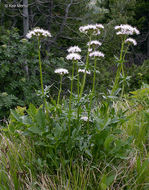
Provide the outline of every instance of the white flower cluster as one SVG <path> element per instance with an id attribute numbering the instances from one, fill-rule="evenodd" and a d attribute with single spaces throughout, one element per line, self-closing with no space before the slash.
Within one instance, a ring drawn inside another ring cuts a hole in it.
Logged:
<path id="1" fill-rule="evenodd" d="M 120 35 L 129 35 L 138 34 L 136 35 L 140 34 L 139 30 L 136 28 L 131 26 L 131 25 L 126 24 L 122 24 L 118 26 L 115 26 L 115 30 L 120 30 L 115 34 Z"/>
<path id="2" fill-rule="evenodd" d="M 94 50 L 92 48 L 88 48 L 88 52 L 92 52 Z"/>
<path id="3" fill-rule="evenodd" d="M 45 37 L 52 37 L 50 32 L 46 30 L 40 28 L 36 28 L 31 31 L 27 33 L 26 37 L 29 39 L 33 37 L 33 36 L 42 37 L 40 36 Z"/>
<path id="4" fill-rule="evenodd" d="M 125 40 L 125 43 L 132 43 L 135 47 L 137 44 L 136 40 L 132 38 L 129 38 Z"/>
<path id="5" fill-rule="evenodd" d="M 96 24 L 96 28 L 100 29 L 104 29 L 104 26 L 101 24 Z"/>
<path id="6" fill-rule="evenodd" d="M 96 40 L 94 40 L 92 41 L 87 43 L 88 46 L 92 46 L 96 47 L 97 46 L 101 46 L 102 44 L 102 43 Z"/>
<path id="7" fill-rule="evenodd" d="M 94 35 L 99 35 L 100 33 L 100 29 L 104 29 L 104 26 L 101 24 L 96 24 L 92 25 L 94 24 L 88 24 L 90 25 L 81 26 L 79 29 L 80 32 L 86 34 L 90 33 Z"/>
<path id="8" fill-rule="evenodd" d="M 95 52 L 92 52 L 88 55 L 91 57 L 104 57 L 104 54 L 102 52 L 98 51 L 93 51 Z"/>
<path id="9" fill-rule="evenodd" d="M 81 58 L 80 54 L 76 53 L 71 53 L 67 55 L 66 58 L 68 60 L 80 60 Z"/>
<path id="10" fill-rule="evenodd" d="M 82 26 L 79 28 L 80 32 L 87 34 L 89 30 L 97 30 L 96 26 L 94 25 L 89 24 L 89 25 Z"/>
<path id="11" fill-rule="evenodd" d="M 70 47 L 67 51 L 70 53 L 74 53 L 81 52 L 81 49 L 77 46 L 74 46 Z"/>
<path id="12" fill-rule="evenodd" d="M 56 73 L 61 75 L 68 74 L 69 73 L 67 69 L 59 68 L 60 69 L 56 69 L 55 72 Z"/>
<path id="13" fill-rule="evenodd" d="M 78 72 L 85 73 L 86 71 L 87 74 L 91 74 L 91 72 L 84 69 L 79 69 Z"/>

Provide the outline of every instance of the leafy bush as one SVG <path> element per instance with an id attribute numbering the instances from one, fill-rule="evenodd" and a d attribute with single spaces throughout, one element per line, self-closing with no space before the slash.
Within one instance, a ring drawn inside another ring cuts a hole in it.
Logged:
<path id="1" fill-rule="evenodd" d="M 58 168 L 61 161 L 64 165 L 72 161 L 81 159 L 83 157 L 89 159 L 93 159 L 96 163 L 100 158 L 100 160 L 105 158 L 105 155 L 109 160 L 114 154 L 116 158 L 124 158 L 128 156 L 131 141 L 127 138 L 121 139 L 122 132 L 119 127 L 123 123 L 127 120 L 126 119 L 123 112 L 115 113 L 114 109 L 105 104 L 94 111 L 93 116 L 94 119 L 88 123 L 87 121 L 81 120 L 78 124 L 78 121 L 75 117 L 76 114 L 75 111 L 71 117 L 71 123 L 69 123 L 69 113 L 67 109 L 64 107 L 59 108 L 54 105 L 48 104 L 48 115 L 43 111 L 43 107 L 36 108 L 31 104 L 28 109 L 24 108 L 20 108 L 11 111 L 10 120 L 8 128 L 15 134 L 16 130 L 22 131 L 24 135 L 30 139 L 35 147 L 36 153 L 40 159 L 37 160 L 38 164 L 42 165 L 43 163 L 47 164 L 44 166 L 51 168 L 51 167 Z M 69 133 L 69 124 L 70 124 L 71 131 Z"/>
<path id="2" fill-rule="evenodd" d="M 15 28 L 10 31 L 8 30 L 2 33 L 0 40 L 0 44 L 1 42 L 2 44 L 0 47 L 0 66 L 1 72 L 0 81 L 1 91 L 0 89 L 1 94 L 9 94 L 6 96 L 4 101 L 4 97 L 1 102 L 1 106 L 0 117 L 4 117 L 4 110 L 8 112 L 8 108 L 12 108 L 18 105 L 22 106 L 27 104 L 31 102 L 37 103 L 38 101 L 36 96 L 35 89 L 38 89 L 38 85 L 39 83 L 36 74 L 36 58 L 35 54 L 34 45 L 28 42 L 24 39 L 25 40 L 20 40 L 20 37 L 17 30 Z M 28 67 L 28 75 L 25 69 L 27 63 Z M 6 112 L 5 115 L 6 117 Z"/>

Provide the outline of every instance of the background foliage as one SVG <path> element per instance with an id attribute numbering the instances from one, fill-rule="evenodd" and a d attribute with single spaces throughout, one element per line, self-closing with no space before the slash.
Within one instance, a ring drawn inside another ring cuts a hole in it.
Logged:
<path id="1" fill-rule="evenodd" d="M 86 38 L 79 33 L 78 29 L 80 25 L 91 23 L 103 23 L 105 27 L 105 32 L 99 36 L 99 40 L 103 43 L 101 50 L 105 53 L 106 57 L 103 61 L 97 64 L 99 72 L 96 84 L 99 92 L 100 93 L 106 92 L 107 88 L 111 85 L 116 72 L 115 57 L 119 56 L 120 42 L 113 29 L 114 26 L 122 23 L 126 23 L 134 25 L 142 32 L 137 38 L 138 46 L 130 48 L 128 57 L 125 63 L 125 69 L 128 75 L 132 77 L 130 81 L 130 87 L 126 90 L 135 89 L 140 86 L 143 81 L 148 81 L 148 62 L 147 60 L 149 56 L 149 31 L 148 14 L 149 3 L 144 0 L 134 0 L 130 1 L 118 0 L 90 0 L 86 1 L 82 0 L 60 1 L 42 1 L 44 2 L 30 0 L 28 3 L 29 29 L 38 26 L 51 31 L 53 38 L 43 43 L 42 48 L 43 72 L 45 73 L 44 82 L 44 86 L 49 86 L 53 95 L 57 92 L 58 82 L 57 78 L 53 75 L 53 71 L 55 68 L 64 66 L 69 70 L 69 65 L 63 57 L 65 57 L 67 48 L 73 45 L 78 45 L 86 51 Z M 0 5 L 1 15 L 0 24 L 1 22 L 0 33 L 0 71 L 1 69 L 0 84 L 1 87 L 0 92 L 0 117 L 2 118 L 9 109 L 17 105 L 29 105 L 29 102 L 39 105 L 41 99 L 36 97 L 36 90 L 39 90 L 39 74 L 36 47 L 37 45 L 35 41 L 31 42 L 22 40 L 25 36 L 23 38 L 23 8 L 14 8 L 10 7 L 21 3 L 17 1 L 7 1 L 3 0 Z M 66 90 L 65 95 L 69 94 L 67 90 L 69 84 L 63 86 Z M 90 80 L 89 78 L 87 88 L 90 88 Z M 85 56 L 83 51 L 81 55 Z M 50 88 L 51 86 L 55 88 Z"/>

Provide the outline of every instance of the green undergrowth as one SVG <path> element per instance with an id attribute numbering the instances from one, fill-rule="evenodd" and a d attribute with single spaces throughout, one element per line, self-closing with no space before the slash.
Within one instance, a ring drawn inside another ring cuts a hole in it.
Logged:
<path id="1" fill-rule="evenodd" d="M 70 117 L 67 102 L 65 99 L 62 104 L 58 105 L 53 101 L 47 104 L 46 113 L 42 105 L 37 108 L 31 104 L 29 108 L 23 107 L 18 107 L 14 110 L 11 110 L 11 114 L 7 126 L 1 127 L 0 144 L 0 164 L 1 168 L 0 177 L 0 185 L 1 189 L 48 189 L 61 189 L 70 189 L 74 190 L 82 189 L 86 190 L 90 189 L 109 190 L 121 189 L 128 190 L 132 189 L 137 190 L 147 190 L 149 187 L 149 148 L 148 144 L 149 134 L 149 86 L 144 84 L 141 89 L 131 92 L 123 98 L 112 99 L 102 102 L 98 102 L 97 106 L 92 109 L 90 120 L 82 120 L 85 113 L 85 107 L 80 111 L 82 118 L 77 119 L 77 109 L 76 105 L 72 105 L 72 112 Z"/>

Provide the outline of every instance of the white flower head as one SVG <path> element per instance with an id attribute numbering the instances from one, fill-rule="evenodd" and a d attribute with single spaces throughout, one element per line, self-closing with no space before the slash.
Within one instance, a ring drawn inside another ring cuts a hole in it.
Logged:
<path id="1" fill-rule="evenodd" d="M 92 46 L 96 47 L 97 46 L 101 46 L 102 44 L 102 43 L 96 40 L 94 40 L 92 41 L 87 43 L 88 46 Z"/>
<path id="2" fill-rule="evenodd" d="M 137 36 L 138 34 L 139 36 L 140 32 L 136 27 L 132 28 L 134 29 L 134 34 L 135 32 Z"/>
<path id="3" fill-rule="evenodd" d="M 81 52 L 81 49 L 77 46 L 74 46 L 70 47 L 67 51 L 70 53 L 74 53 Z"/>
<path id="4" fill-rule="evenodd" d="M 99 35 L 100 33 L 99 28 L 97 28 L 97 26 L 92 24 L 88 24 L 90 25 L 81 26 L 79 29 L 80 32 L 86 34 Z"/>
<path id="5" fill-rule="evenodd" d="M 89 25 L 82 26 L 79 28 L 80 32 L 87 34 L 90 30 L 92 31 L 96 30 L 96 26 L 94 25 L 89 24 Z"/>
<path id="6" fill-rule="evenodd" d="M 87 74 L 91 74 L 91 72 L 84 69 L 79 69 L 78 72 L 81 73 L 79 72 L 84 73 L 86 72 Z"/>
<path id="7" fill-rule="evenodd" d="M 80 54 L 76 53 L 71 53 L 67 55 L 66 58 L 68 60 L 80 60 L 81 58 Z"/>
<path id="8" fill-rule="evenodd" d="M 129 35 L 138 34 L 136 35 L 140 34 L 139 30 L 136 28 L 131 26 L 131 25 L 126 24 L 122 24 L 118 26 L 115 26 L 115 30 L 120 30 L 115 34 L 120 35 Z"/>
<path id="9" fill-rule="evenodd" d="M 91 57 L 104 57 L 104 54 L 102 52 L 98 51 L 93 51 L 95 52 L 92 52 L 88 55 Z"/>
<path id="10" fill-rule="evenodd" d="M 97 36 L 101 34 L 100 30 L 96 29 L 98 30 L 94 32 L 93 35 Z"/>
<path id="11" fill-rule="evenodd" d="M 61 75 L 68 74 L 69 73 L 68 70 L 63 68 L 59 68 L 58 70 L 57 68 L 54 72 Z"/>
<path id="12" fill-rule="evenodd" d="M 88 52 L 92 52 L 94 50 L 92 48 L 88 48 Z"/>
<path id="13" fill-rule="evenodd" d="M 52 37 L 50 32 L 46 30 L 40 28 L 36 28 L 31 31 L 27 33 L 26 37 L 29 39 L 33 37 L 33 36 L 42 37 Z"/>
<path id="14" fill-rule="evenodd" d="M 129 38 L 125 40 L 125 43 L 132 43 L 135 47 L 137 44 L 136 40 L 132 38 Z"/>
<path id="15" fill-rule="evenodd" d="M 86 122 L 87 120 L 88 122 L 88 117 L 86 116 L 82 116 L 80 119 Z"/>
<path id="16" fill-rule="evenodd" d="M 101 24 L 96 24 L 96 28 L 100 29 L 104 29 L 104 26 Z"/>

